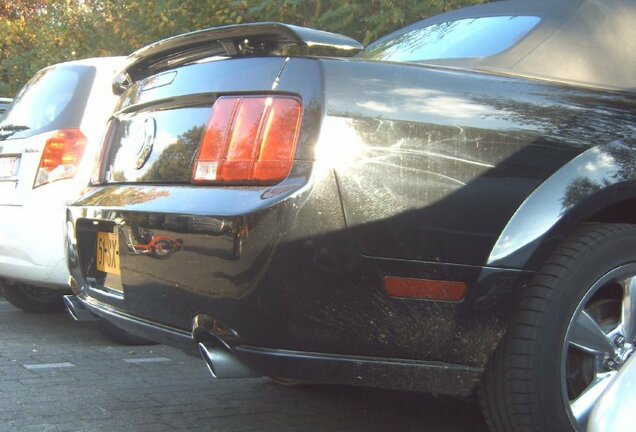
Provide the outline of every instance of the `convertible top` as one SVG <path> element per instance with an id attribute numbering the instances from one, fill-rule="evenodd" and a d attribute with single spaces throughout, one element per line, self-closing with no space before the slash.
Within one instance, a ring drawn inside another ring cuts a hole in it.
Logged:
<path id="1" fill-rule="evenodd" d="M 469 18 L 503 16 L 531 16 L 540 18 L 539 24 L 513 46 L 502 52 L 488 57 L 455 59 L 426 60 L 422 62 L 482 70 L 558 81 L 624 91 L 636 92 L 636 0 L 509 0 L 490 3 L 456 10 L 421 21 L 387 36 L 368 46 L 369 50 L 388 40 L 427 26 Z"/>

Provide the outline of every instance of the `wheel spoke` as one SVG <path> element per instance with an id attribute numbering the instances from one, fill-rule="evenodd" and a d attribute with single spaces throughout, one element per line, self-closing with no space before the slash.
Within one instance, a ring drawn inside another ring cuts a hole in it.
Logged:
<path id="1" fill-rule="evenodd" d="M 583 310 L 578 315 L 572 325 L 569 343 L 587 352 L 598 354 L 607 353 L 614 354 L 616 348 L 614 344 L 597 323 L 587 312 Z"/>
<path id="2" fill-rule="evenodd" d="M 602 394 L 607 388 L 616 374 L 616 371 L 597 378 L 590 385 L 578 398 L 571 402 L 571 409 L 573 414 L 580 426 L 585 426 L 588 418 L 592 410 Z"/>
<path id="3" fill-rule="evenodd" d="M 624 290 L 622 306 L 621 318 L 624 335 L 629 341 L 633 341 L 636 336 L 636 276 L 628 279 L 622 284 Z"/>

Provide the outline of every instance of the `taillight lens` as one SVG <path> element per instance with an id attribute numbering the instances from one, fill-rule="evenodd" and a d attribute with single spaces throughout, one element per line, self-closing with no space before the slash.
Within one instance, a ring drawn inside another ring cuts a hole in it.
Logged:
<path id="1" fill-rule="evenodd" d="M 46 142 L 41 158 L 33 188 L 58 180 L 73 177 L 76 173 L 79 164 L 83 155 L 86 145 L 86 138 L 80 130 L 76 129 L 55 130 Z"/>
<path id="2" fill-rule="evenodd" d="M 193 167 L 193 182 L 269 184 L 281 181 L 291 172 L 302 116 L 302 104 L 300 100 L 287 96 L 243 96 L 241 97 L 221 97 L 214 103 L 211 116 L 201 142 L 198 154 Z"/>

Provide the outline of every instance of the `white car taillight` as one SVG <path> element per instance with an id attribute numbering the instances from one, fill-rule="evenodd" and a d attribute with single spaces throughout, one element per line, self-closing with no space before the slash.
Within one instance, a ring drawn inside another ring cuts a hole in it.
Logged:
<path id="1" fill-rule="evenodd" d="M 78 129 L 65 129 L 53 132 L 47 141 L 44 148 L 36 175 L 33 187 L 35 188 L 54 181 L 73 177 L 76 173 L 86 146 L 86 138 L 82 132 Z"/>

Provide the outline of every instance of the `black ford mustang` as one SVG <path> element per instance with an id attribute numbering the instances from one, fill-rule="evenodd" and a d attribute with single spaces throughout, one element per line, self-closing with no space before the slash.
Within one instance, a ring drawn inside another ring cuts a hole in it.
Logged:
<path id="1" fill-rule="evenodd" d="M 388 36 L 365 48 L 343 36 L 271 22 L 203 30 L 161 41 L 133 53 L 112 88 L 123 95 L 111 122 L 92 188 L 68 208 L 68 259 L 74 296 L 66 298 L 70 312 L 80 320 L 96 314 L 133 333 L 188 349 L 199 347 L 214 377 L 266 376 L 302 382 L 339 383 L 419 390 L 462 396 L 478 394 L 492 430 L 583 430 L 596 400 L 634 350 L 636 333 L 636 90 L 636 4 L 630 0 L 516 0 L 463 9 L 422 21 Z"/>

